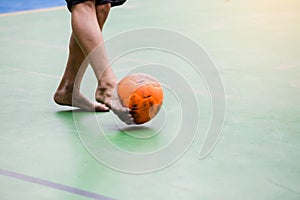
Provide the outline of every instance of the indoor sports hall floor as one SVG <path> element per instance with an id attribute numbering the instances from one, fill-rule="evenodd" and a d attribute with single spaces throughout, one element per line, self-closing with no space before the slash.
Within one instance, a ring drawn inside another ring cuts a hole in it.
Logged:
<path id="1" fill-rule="evenodd" d="M 199 159 L 199 152 L 209 120 L 209 100 L 200 86 L 196 92 L 200 100 L 199 105 L 202 120 L 197 137 L 187 152 L 172 165 L 152 173 L 140 174 L 123 173 L 105 166 L 86 150 L 79 135 L 88 134 L 89 127 L 79 130 L 75 123 L 86 124 L 95 113 L 77 112 L 75 116 L 71 108 L 60 107 L 53 102 L 52 97 L 62 74 L 66 62 L 70 32 L 70 15 L 64 6 L 63 0 L 41 5 L 34 1 L 30 1 L 25 5 L 20 1 L 6 1 L 0 2 L 0 88 L 1 92 L 0 131 L 0 199 L 6 200 L 25 199 L 61 200 L 106 199 L 146 200 L 161 199 L 213 200 L 217 199 L 272 200 L 300 200 L 300 194 L 300 12 L 300 2 L 293 0 L 209 0 L 195 0 L 185 1 L 179 0 L 151 1 L 129 0 L 124 6 L 112 9 L 111 14 L 105 26 L 104 37 L 108 39 L 122 32 L 145 27 L 155 27 L 173 30 L 182 33 L 195 41 L 206 50 L 217 66 L 226 92 L 226 116 L 222 134 L 211 154 L 204 159 Z M 161 147 L 169 142 L 174 130 L 169 128 L 142 145 L 136 142 L 128 135 L 121 132 L 111 119 L 112 113 L 95 114 L 105 126 L 105 130 L 112 143 L 129 151 L 144 152 Z M 118 77 L 133 65 L 141 65 L 158 57 L 152 52 L 144 52 L 133 57 L 129 57 L 113 66 Z M 175 102 L 166 94 L 164 108 L 165 115 L 172 116 L 166 120 L 177 122 Z M 153 130 L 151 126 L 133 129 L 134 134 L 144 134 Z M 181 63 L 166 56 L 160 59 L 168 60 L 169 65 L 179 69 Z M 196 81 L 191 79 L 193 85 L 202 85 Z M 165 76 L 173 82 L 172 76 Z"/>

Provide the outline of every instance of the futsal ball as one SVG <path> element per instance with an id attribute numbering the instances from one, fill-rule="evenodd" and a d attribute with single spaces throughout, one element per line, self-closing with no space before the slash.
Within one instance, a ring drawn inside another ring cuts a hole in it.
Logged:
<path id="1" fill-rule="evenodd" d="M 149 75 L 141 73 L 136 73 L 127 76 L 122 79 L 118 84 L 118 94 L 121 102 L 123 106 L 129 108 L 135 124 L 142 124 L 147 122 L 154 118 L 159 111 L 162 105 L 163 101 L 163 90 L 160 83 L 153 77 Z"/>

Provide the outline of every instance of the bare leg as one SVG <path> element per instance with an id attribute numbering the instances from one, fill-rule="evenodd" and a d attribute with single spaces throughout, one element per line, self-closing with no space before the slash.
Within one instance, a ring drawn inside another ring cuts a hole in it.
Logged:
<path id="1" fill-rule="evenodd" d="M 85 57 L 82 52 L 80 48 L 74 38 L 73 33 L 70 38 L 69 51 L 69 55 L 65 71 L 61 81 L 54 96 L 54 100 L 57 104 L 77 107 L 87 111 L 109 111 L 108 107 L 102 104 L 98 103 L 93 103 L 90 101 L 80 93 L 80 84 L 83 74 L 87 67 L 88 63 L 83 63 Z M 76 76 L 79 77 L 76 81 Z"/>
<path id="2" fill-rule="evenodd" d="M 85 69 L 79 69 L 86 55 L 88 55 L 88 59 L 92 66 L 99 83 L 103 83 L 106 89 L 104 93 L 105 97 L 111 96 L 112 92 L 116 85 L 116 79 L 112 71 L 106 56 L 104 46 L 100 45 L 103 41 L 101 30 L 108 14 L 109 10 L 106 5 L 102 5 L 95 7 L 94 1 L 87 1 L 73 6 L 72 15 L 72 24 L 73 32 L 70 44 L 70 54 L 65 74 L 55 95 L 54 98 L 57 103 L 63 105 L 73 105 L 90 111 L 92 107 L 97 109 L 95 110 L 104 111 L 108 108 L 102 104 L 92 104 L 84 97 L 79 93 L 81 79 L 86 68 L 86 66 L 82 67 Z M 112 102 L 114 101 L 119 102 L 118 98 L 102 98 L 101 101 L 111 108 L 120 118 L 122 120 L 127 123 L 132 123 L 132 118 L 128 110 L 119 104 Z M 74 96 L 73 101 L 65 94 L 71 91 L 78 96 L 78 101 L 74 102 Z M 74 67 L 74 63 L 80 63 L 79 67 Z M 103 12 L 104 7 L 108 12 Z M 75 80 L 80 80 L 75 82 Z"/>
<path id="3" fill-rule="evenodd" d="M 108 16 L 110 11 L 111 6 L 110 3 L 106 3 L 108 4 L 97 5 L 96 7 L 96 11 L 98 23 L 101 30 L 103 30 L 103 27 Z"/>
<path id="4" fill-rule="evenodd" d="M 99 104 L 94 104 L 91 102 L 80 93 L 80 85 L 85 71 L 88 66 L 88 62 L 85 58 L 85 56 L 74 37 L 73 32 L 70 39 L 69 48 L 69 56 L 65 72 L 60 84 L 54 96 L 55 102 L 61 105 L 65 105 L 78 107 L 90 111 L 108 111 L 109 108 L 107 106 Z M 110 4 L 108 4 L 101 6 L 96 7 L 99 11 L 99 16 L 97 15 L 99 25 L 101 30 L 103 27 L 109 13 L 110 8 Z M 74 96 L 72 95 L 75 91 Z"/>
<path id="5" fill-rule="evenodd" d="M 113 111 L 115 113 L 122 119 L 122 118 L 126 118 L 126 117 L 127 110 L 125 113 L 123 107 L 120 102 L 118 96 L 116 92 L 114 94 L 114 90 L 116 87 L 117 81 L 114 73 L 111 68 L 112 67 L 107 67 L 102 73 L 102 75 L 98 82 L 98 86 L 96 91 L 95 93 L 95 97 L 97 101 L 105 104 L 110 107 Z M 97 18 L 99 25 L 101 29 L 102 30 L 104 22 L 106 20 L 110 10 L 110 4 L 102 4 L 104 5 L 100 5 L 96 6 L 96 10 Z M 132 120 L 131 116 L 130 119 Z"/>

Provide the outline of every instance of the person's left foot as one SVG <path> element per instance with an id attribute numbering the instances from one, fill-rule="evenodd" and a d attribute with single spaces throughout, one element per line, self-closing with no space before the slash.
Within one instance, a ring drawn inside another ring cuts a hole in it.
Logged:
<path id="1" fill-rule="evenodd" d="M 68 90 L 64 88 L 56 91 L 53 98 L 56 103 L 60 105 L 68 106 L 77 107 L 85 111 L 98 112 L 107 112 L 110 110 L 105 104 L 97 103 L 93 103 L 79 92 L 74 92 L 73 94 L 73 90 Z"/>

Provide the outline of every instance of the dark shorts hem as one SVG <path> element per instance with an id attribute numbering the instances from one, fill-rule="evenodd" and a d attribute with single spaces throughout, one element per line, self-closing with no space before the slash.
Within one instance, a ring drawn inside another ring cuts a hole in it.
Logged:
<path id="1" fill-rule="evenodd" d="M 95 3 L 96 5 L 100 5 L 110 3 L 111 5 L 111 7 L 118 6 L 119 6 L 125 3 L 127 1 L 125 0 L 96 0 Z M 70 12 L 72 11 L 72 6 L 76 5 L 77 4 L 82 3 L 86 1 L 89 1 L 87 0 L 65 0 L 67 4 L 67 7 Z"/>

